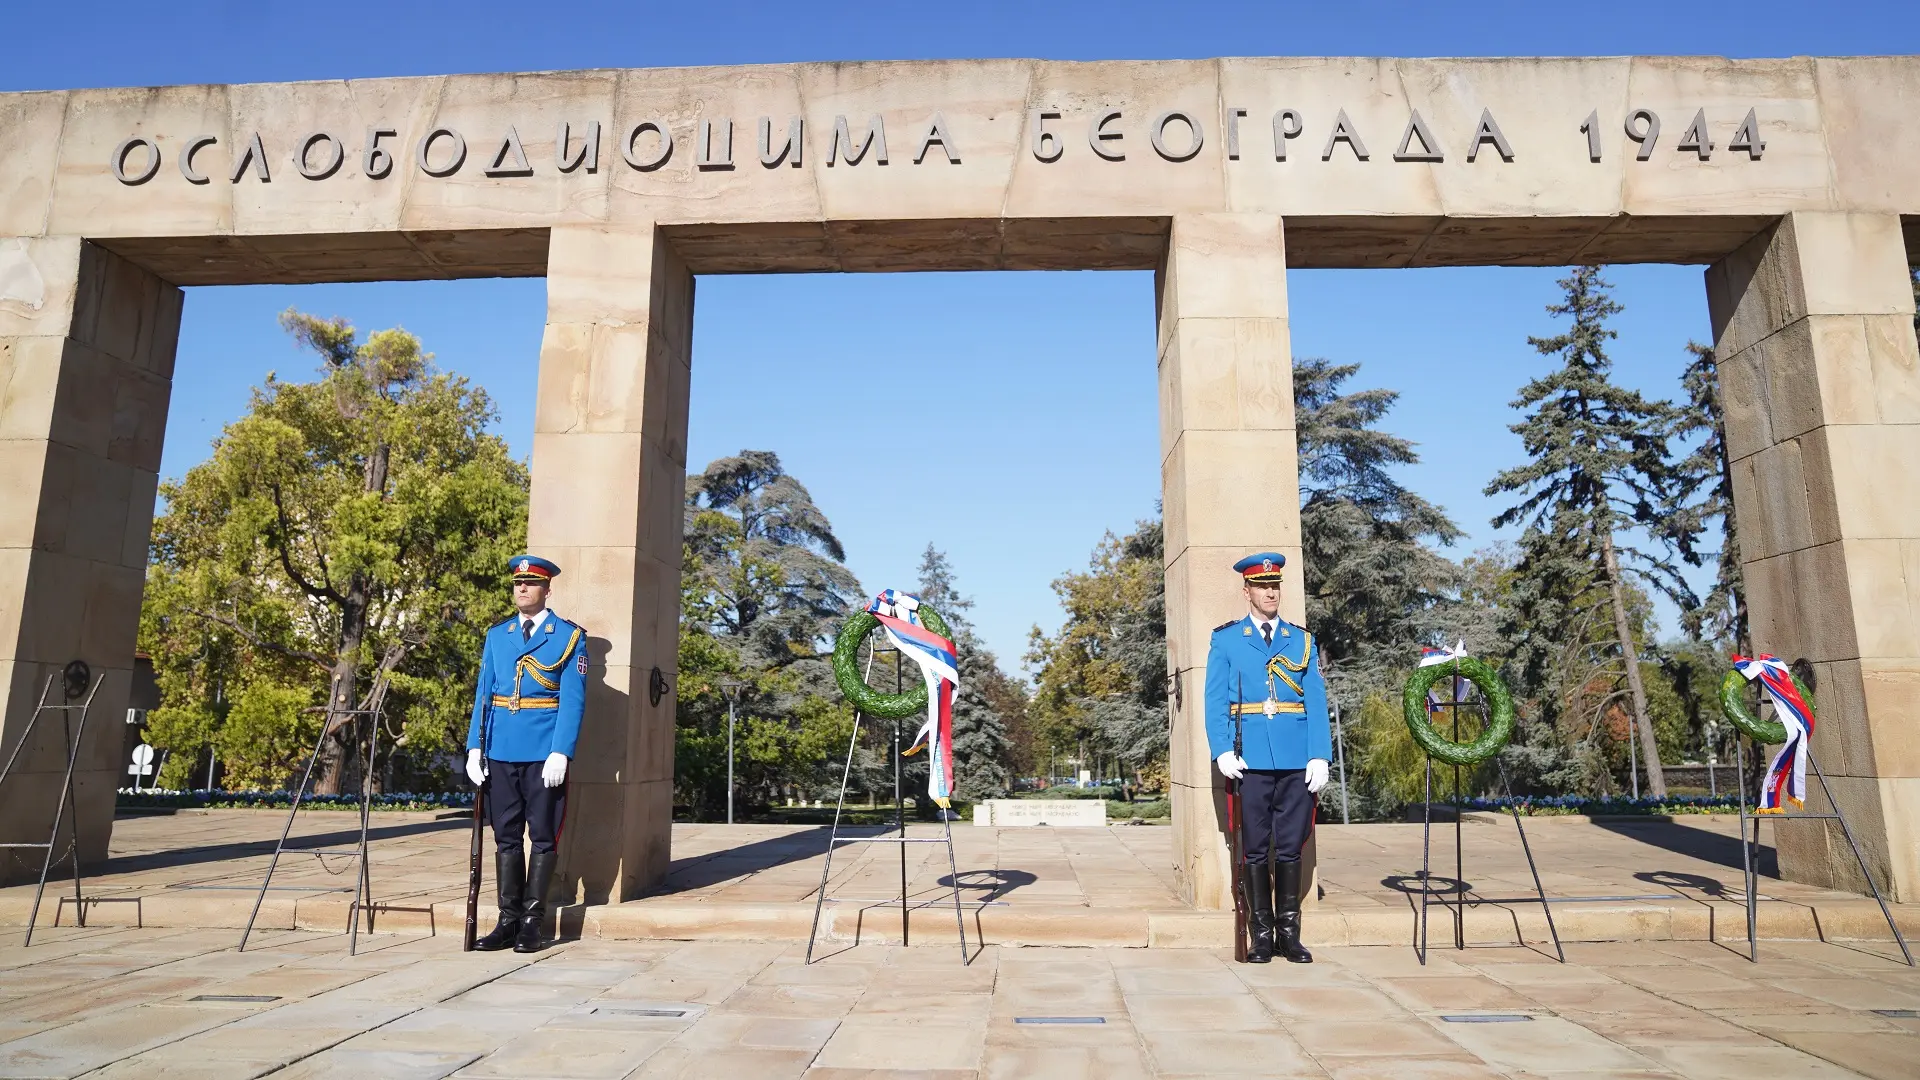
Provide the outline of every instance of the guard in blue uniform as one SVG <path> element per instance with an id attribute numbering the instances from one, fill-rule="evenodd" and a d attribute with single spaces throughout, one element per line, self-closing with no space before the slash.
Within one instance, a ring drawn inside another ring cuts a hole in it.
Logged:
<path id="1" fill-rule="evenodd" d="M 542 946 L 547 894 L 557 859 L 557 844 L 565 814 L 567 769 L 575 751 L 584 710 L 588 659 L 584 629 L 546 608 L 552 578 L 560 574 L 558 565 L 537 556 L 519 555 L 510 562 L 516 615 L 490 628 L 486 636 L 469 731 L 467 772 L 476 786 L 485 784 L 488 814 L 497 842 L 496 865 L 499 917 L 495 929 L 475 943 L 476 949 L 534 952 Z M 531 857 L 522 854 L 522 833 L 531 833 Z"/>
<path id="2" fill-rule="evenodd" d="M 1248 961 L 1265 964 L 1277 951 L 1292 963 L 1311 963 L 1312 955 L 1300 942 L 1301 852 L 1312 825 L 1317 792 L 1327 783 L 1331 743 L 1325 688 L 1311 633 L 1278 617 L 1284 555 L 1268 552 L 1247 556 L 1232 567 L 1242 575 L 1248 615 L 1215 628 L 1210 639 L 1205 692 L 1205 717 L 1209 748 L 1223 777 L 1241 782 L 1243 876 L 1253 937 Z M 1241 730 L 1241 753 L 1235 754 L 1235 723 Z"/>

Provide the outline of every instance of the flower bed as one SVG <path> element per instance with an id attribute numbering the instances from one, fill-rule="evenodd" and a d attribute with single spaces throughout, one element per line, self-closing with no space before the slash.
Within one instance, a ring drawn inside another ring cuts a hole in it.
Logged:
<path id="1" fill-rule="evenodd" d="M 1470 798 L 1454 803 L 1463 810 L 1503 812 L 1515 807 L 1523 816 L 1666 816 L 1736 812 L 1741 802 L 1737 795 L 1705 796 L 1670 795 L 1664 798 L 1646 797 L 1639 798 L 1619 797 L 1596 798 L 1581 796 L 1521 796 L 1510 798 Z"/>
<path id="2" fill-rule="evenodd" d="M 287 791 L 231 791 L 202 789 L 183 791 L 144 789 L 138 792 L 124 788 L 119 790 L 116 805 L 119 809 L 167 809 L 290 808 L 294 794 Z M 373 795 L 371 810 L 377 811 L 428 811 L 472 808 L 473 792 L 431 793 L 394 792 Z M 336 795 L 309 794 L 301 799 L 302 809 L 354 811 L 360 807 L 359 793 Z"/>

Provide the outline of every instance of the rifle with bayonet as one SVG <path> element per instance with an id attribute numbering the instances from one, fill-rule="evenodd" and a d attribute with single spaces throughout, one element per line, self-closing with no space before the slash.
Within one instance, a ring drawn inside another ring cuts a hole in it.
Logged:
<path id="1" fill-rule="evenodd" d="M 1227 825 L 1235 921 L 1234 960 L 1240 963 L 1247 963 L 1249 948 L 1249 911 L 1242 854 L 1242 809 L 1239 780 L 1226 778 Z M 1241 703 L 1244 699 L 1244 680 L 1241 678 L 1234 703 L 1230 710 L 1234 730 L 1233 751 L 1236 758 L 1244 763 Z"/>

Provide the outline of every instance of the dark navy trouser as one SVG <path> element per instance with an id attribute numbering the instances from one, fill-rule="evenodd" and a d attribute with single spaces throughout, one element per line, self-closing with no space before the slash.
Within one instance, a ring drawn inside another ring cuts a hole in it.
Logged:
<path id="1" fill-rule="evenodd" d="M 533 854 L 554 852 L 564 819 L 567 785 L 547 789 L 542 778 L 544 761 L 516 762 L 488 760 L 487 808 L 499 850 L 504 852 L 521 850 L 523 831 L 530 833 Z"/>
<path id="2" fill-rule="evenodd" d="M 1306 786 L 1304 769 L 1278 770 L 1248 769 L 1239 782 L 1243 825 L 1242 848 L 1244 863 L 1297 862 L 1312 823 L 1315 801 Z"/>

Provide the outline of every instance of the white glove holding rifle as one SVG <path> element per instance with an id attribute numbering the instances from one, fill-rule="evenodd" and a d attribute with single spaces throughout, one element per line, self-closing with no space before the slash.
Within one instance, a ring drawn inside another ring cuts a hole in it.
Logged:
<path id="1" fill-rule="evenodd" d="M 466 773 L 476 787 L 484 786 L 487 773 L 480 749 L 476 748 L 469 750 L 466 765 Z"/>
<path id="2" fill-rule="evenodd" d="M 1231 781 L 1236 781 L 1241 779 L 1247 769 L 1247 764 L 1239 755 L 1232 751 L 1228 751 L 1221 754 L 1216 760 L 1216 764 L 1223 777 Z"/>

